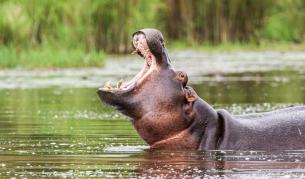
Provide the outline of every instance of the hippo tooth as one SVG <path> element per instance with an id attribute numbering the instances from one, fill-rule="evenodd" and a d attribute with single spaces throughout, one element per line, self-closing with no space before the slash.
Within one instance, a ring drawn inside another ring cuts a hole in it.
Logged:
<path id="1" fill-rule="evenodd" d="M 112 89 L 111 82 L 112 81 L 109 81 L 105 83 L 104 88 L 108 89 Z"/>
<path id="2" fill-rule="evenodd" d="M 137 50 L 135 50 L 130 53 L 132 54 L 136 54 L 137 52 Z"/>
<path id="3" fill-rule="evenodd" d="M 119 80 L 117 84 L 117 88 L 121 89 L 121 88 L 123 84 L 123 80 L 121 80 L 123 79 Z"/>

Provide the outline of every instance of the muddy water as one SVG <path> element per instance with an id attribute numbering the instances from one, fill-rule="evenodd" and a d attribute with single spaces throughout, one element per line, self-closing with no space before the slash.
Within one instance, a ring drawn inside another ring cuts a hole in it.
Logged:
<path id="1" fill-rule="evenodd" d="M 147 177 L 152 176 L 186 178 L 202 177 L 223 178 L 298 178 L 305 177 L 305 151 L 283 151 L 275 153 L 260 151 L 149 151 L 147 146 L 138 136 L 126 117 L 122 116 L 111 108 L 100 104 L 95 92 L 97 87 L 109 80 L 128 79 L 140 69 L 142 62 L 138 57 L 113 57 L 104 68 L 56 70 L 0 70 L 0 177 L 15 177 L 19 178 L 44 177 L 99 177 L 103 178 L 134 177 Z M 191 86 L 208 102 L 216 108 L 224 108 L 235 114 L 240 114 L 267 111 L 293 105 L 302 105 L 305 101 L 305 53 L 253 52 L 213 54 L 205 54 L 190 52 L 176 52 L 171 58 L 176 68 L 184 70 L 189 74 Z"/>

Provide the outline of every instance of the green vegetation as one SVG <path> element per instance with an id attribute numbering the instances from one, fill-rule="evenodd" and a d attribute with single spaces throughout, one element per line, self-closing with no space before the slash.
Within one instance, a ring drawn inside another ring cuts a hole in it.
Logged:
<path id="1" fill-rule="evenodd" d="M 34 67 L 49 68 L 75 67 L 78 67 L 101 66 L 105 58 L 105 54 L 103 53 L 94 52 L 86 53 L 82 50 L 78 49 L 62 49 L 44 48 L 24 49 L 19 51 L 14 48 L 10 48 L 2 47 L 0 50 L 1 58 L 0 63 L 0 67 L 11 67 L 9 68 L 17 67 L 36 68 Z"/>
<path id="2" fill-rule="evenodd" d="M 69 67 L 96 66 L 102 64 L 106 53 L 129 53 L 131 49 L 130 42 L 132 33 L 138 29 L 146 27 L 154 27 L 159 29 L 164 33 L 170 47 L 198 47 L 202 49 L 208 49 L 216 47 L 225 48 L 246 47 L 258 49 L 273 46 L 278 47 L 273 44 L 284 44 L 284 47 L 299 45 L 303 50 L 305 39 L 305 0 L 299 0 L 169 0 L 123 0 L 68 0 L 64 1 L 46 0 L 0 0 L 0 67 Z"/>
<path id="3" fill-rule="evenodd" d="M 94 52 L 86 53 L 82 50 L 78 49 L 62 49 L 44 48 L 40 48 L 28 49 L 19 51 L 14 48 L 10 48 L 2 47 L 0 50 L 1 58 L 0 63 L 0 67 L 11 67 L 9 68 L 17 67 L 36 68 L 34 67 L 49 68 L 75 67 L 101 66 L 105 58 L 105 54 L 103 53 Z"/>
<path id="4" fill-rule="evenodd" d="M 217 44 L 206 43 L 194 44 L 186 43 L 183 41 L 171 41 L 169 45 L 170 52 L 171 51 L 192 50 L 198 51 L 209 52 L 213 52 L 218 53 L 216 52 L 241 51 L 284 51 L 282 52 L 289 51 L 304 51 L 305 49 L 305 44 L 304 42 L 300 43 L 295 43 L 283 41 L 274 42 L 270 41 L 262 41 L 258 44 L 253 42 L 224 42 Z"/>

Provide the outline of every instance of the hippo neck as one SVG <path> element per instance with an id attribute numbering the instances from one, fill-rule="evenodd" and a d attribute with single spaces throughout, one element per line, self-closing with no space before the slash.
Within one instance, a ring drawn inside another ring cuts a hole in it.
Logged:
<path id="1" fill-rule="evenodd" d="M 150 148 L 157 149 L 194 149 L 211 150 L 216 149 L 217 141 L 218 143 L 219 133 L 217 129 L 218 127 L 218 115 L 216 111 L 207 103 L 201 99 L 199 99 L 194 103 L 193 107 L 195 111 L 195 116 L 192 122 L 189 127 L 177 134 L 168 138 L 155 142 Z"/>
<path id="2" fill-rule="evenodd" d="M 218 140 L 219 140 L 219 118 L 216 110 L 206 102 L 200 98 L 199 98 L 193 107 L 197 110 L 196 117 L 193 124 L 193 130 L 192 134 L 198 137 L 199 137 L 200 143 L 197 149 L 204 150 L 212 150 L 216 149 Z"/>

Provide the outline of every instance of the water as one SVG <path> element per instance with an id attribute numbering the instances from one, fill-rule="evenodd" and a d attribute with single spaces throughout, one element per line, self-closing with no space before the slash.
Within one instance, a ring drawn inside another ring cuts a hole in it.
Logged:
<path id="1" fill-rule="evenodd" d="M 137 134 L 131 125 L 129 119 L 109 107 L 102 105 L 96 95 L 96 88 L 109 80 L 128 79 L 140 69 L 142 62 L 135 56 L 113 58 L 104 68 L 53 70 L 0 70 L 0 177 L 34 178 L 49 177 L 99 177 L 103 178 L 144 177 L 154 176 L 161 177 L 192 178 L 196 177 L 227 178 L 305 178 L 305 151 L 284 151 L 276 153 L 270 153 L 262 151 L 150 151 L 147 146 Z M 182 69 L 188 73 L 191 85 L 201 97 L 216 108 L 224 108 L 234 114 L 240 114 L 267 111 L 294 105 L 302 105 L 305 101 L 305 53 L 299 52 L 288 53 L 270 52 L 248 52 L 238 53 L 204 54 L 192 52 L 177 52 L 171 56 L 176 69 Z"/>

